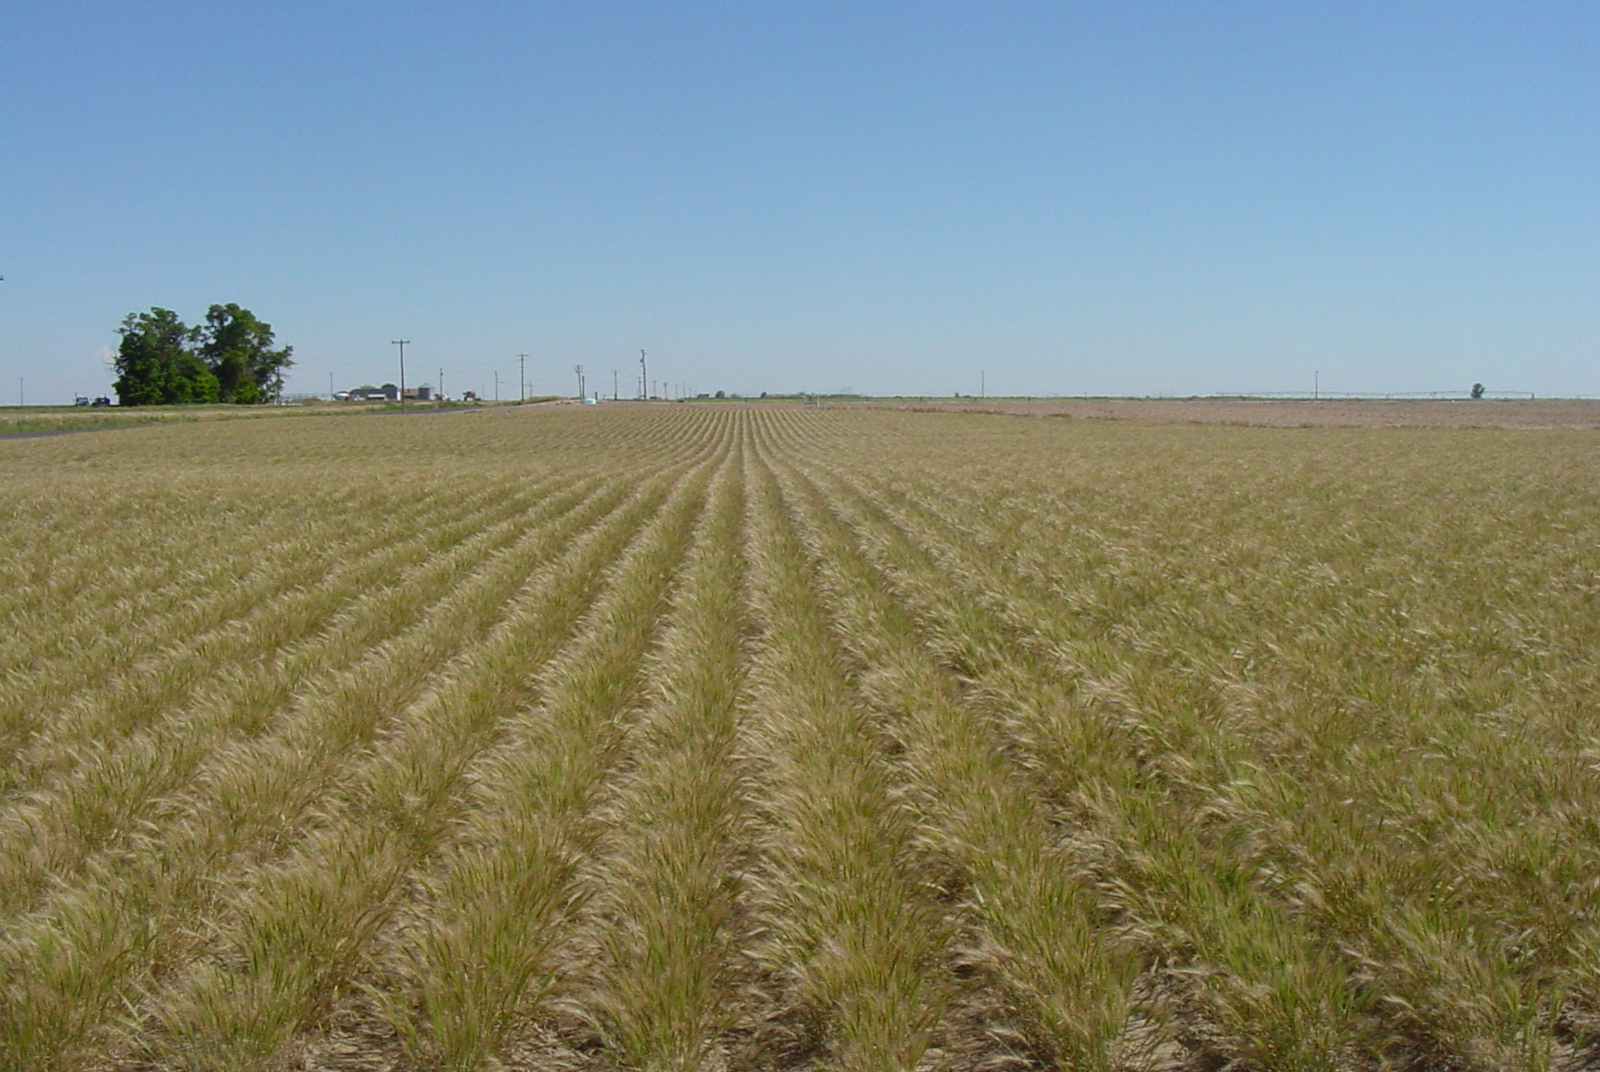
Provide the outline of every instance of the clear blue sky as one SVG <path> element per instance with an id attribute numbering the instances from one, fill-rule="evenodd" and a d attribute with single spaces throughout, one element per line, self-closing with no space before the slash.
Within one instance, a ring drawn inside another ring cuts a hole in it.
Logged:
<path id="1" fill-rule="evenodd" d="M 535 392 L 574 391 L 574 362 L 606 389 L 616 368 L 628 394 L 642 346 L 657 377 L 703 390 L 857 390 L 875 393 L 976 393 L 984 369 L 990 393 L 1174 393 L 1303 389 L 1398 391 L 1488 386 L 1550 394 L 1600 394 L 1600 7 L 1592 3 L 570 3 L 0 2 L 0 403 L 27 377 L 29 402 L 109 391 L 108 359 L 123 315 L 159 304 L 197 321 L 210 303 L 237 301 L 270 322 L 297 353 L 291 391 L 394 379 L 395 338 L 408 337 L 408 381 L 434 380 L 441 364 L 451 393 L 513 379 L 523 350 Z"/>

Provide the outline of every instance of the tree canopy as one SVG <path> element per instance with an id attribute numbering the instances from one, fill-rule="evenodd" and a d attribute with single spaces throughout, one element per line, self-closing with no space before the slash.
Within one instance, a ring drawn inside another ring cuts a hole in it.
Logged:
<path id="1" fill-rule="evenodd" d="M 274 334 L 270 326 L 237 304 L 212 304 L 203 324 L 188 328 L 172 310 L 155 307 L 147 313 L 130 313 L 118 329 L 122 339 L 114 365 L 118 374 L 114 386 L 122 406 L 219 402 L 248 404 L 275 401 L 282 392 L 285 371 L 292 365 L 292 347 L 273 348 Z"/>

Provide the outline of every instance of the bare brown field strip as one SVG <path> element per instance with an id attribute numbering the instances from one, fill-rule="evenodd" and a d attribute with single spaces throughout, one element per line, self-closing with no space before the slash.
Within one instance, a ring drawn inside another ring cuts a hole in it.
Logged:
<path id="1" fill-rule="evenodd" d="M 0 442 L 0 659 L 0 1067 L 52 1072 L 823 1070 L 1198 1072 L 1574 1072 L 1600 1067 L 1600 447 L 1583 408 L 1498 402 L 1316 409 L 1166 402 L 1070 421 L 852 407 L 654 405 L 502 409 L 433 421 L 332 418 L 161 423 L 118 435 Z M 1513 428 L 1443 427 L 1489 413 Z"/>
<path id="2" fill-rule="evenodd" d="M 1201 398 L 1135 399 L 964 399 L 956 400 L 885 399 L 830 404 L 847 407 L 880 408 L 918 411 L 1174 423 L 1186 423 L 1288 428 L 1305 427 L 1398 428 L 1600 429 L 1600 399 L 1354 399 L 1330 398 L 1311 400 Z"/>

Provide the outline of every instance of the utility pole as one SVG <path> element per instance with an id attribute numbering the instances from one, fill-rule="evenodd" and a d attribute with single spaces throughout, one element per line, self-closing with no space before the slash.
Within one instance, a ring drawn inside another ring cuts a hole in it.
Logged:
<path id="1" fill-rule="evenodd" d="M 399 365 L 400 371 L 399 398 L 401 411 L 404 412 L 405 406 L 405 382 L 404 347 L 412 340 L 392 340 L 392 344 L 399 346 Z"/>
<path id="2" fill-rule="evenodd" d="M 980 399 L 986 398 L 986 370 L 980 370 Z"/>
<path id="3" fill-rule="evenodd" d="M 496 369 L 494 373 L 494 399 L 497 403 L 499 400 L 499 386 L 498 373 Z"/>
<path id="4" fill-rule="evenodd" d="M 614 385 L 613 400 L 614 402 L 618 400 L 619 391 L 618 378 L 618 370 L 613 370 Z"/>
<path id="5" fill-rule="evenodd" d="M 526 401 L 525 376 L 525 360 L 528 355 L 524 353 L 520 353 L 517 355 L 519 359 L 519 404 Z"/>
<path id="6" fill-rule="evenodd" d="M 1314 390 L 1313 397 L 1314 401 L 1319 399 L 1320 389 L 1320 370 L 1314 370 Z"/>
<path id="7" fill-rule="evenodd" d="M 443 408 L 444 400 L 444 375 L 442 367 L 439 369 L 438 392 L 439 396 L 438 401 L 439 408 Z"/>
<path id="8" fill-rule="evenodd" d="M 329 376 L 330 389 L 329 398 L 330 402 L 334 400 L 335 389 L 334 386 L 334 373 L 330 371 Z"/>
<path id="9" fill-rule="evenodd" d="M 585 397 L 585 392 L 584 369 L 582 364 L 576 364 L 572 367 L 577 378 L 578 386 L 578 397 L 581 399 Z"/>
<path id="10" fill-rule="evenodd" d="M 647 384 L 646 350 L 642 349 L 640 351 L 641 356 L 640 361 L 641 370 L 640 383 L 640 394 L 642 398 L 647 400 L 646 390 Z"/>

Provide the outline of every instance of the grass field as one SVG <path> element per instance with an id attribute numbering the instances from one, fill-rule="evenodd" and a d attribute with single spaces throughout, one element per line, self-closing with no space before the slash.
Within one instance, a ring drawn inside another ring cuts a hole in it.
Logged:
<path id="1" fill-rule="evenodd" d="M 0 407 L 0 437 L 104 430 L 161 423 L 273 418 L 292 416 L 377 414 L 389 407 L 382 403 L 314 403 L 309 404 L 244 406 L 236 405 L 185 405 L 96 408 L 71 406 Z"/>
<path id="2" fill-rule="evenodd" d="M 1600 440 L 1593 430 L 1256 428 L 861 410 L 618 405 L 384 417 L 175 423 L 0 444 L 0 1068 L 21 1070 L 564 1069 L 1135 1070 L 1571 1069 L 1600 1067 Z"/>

